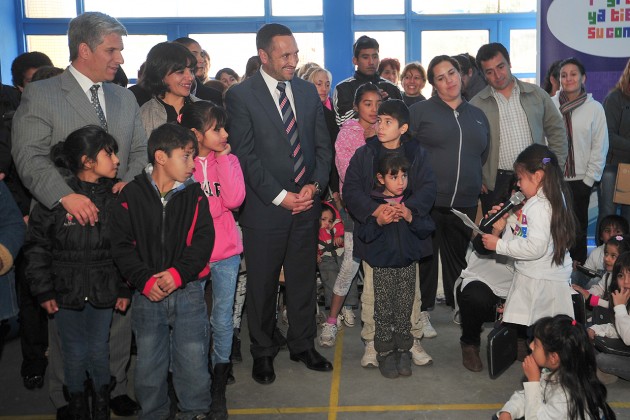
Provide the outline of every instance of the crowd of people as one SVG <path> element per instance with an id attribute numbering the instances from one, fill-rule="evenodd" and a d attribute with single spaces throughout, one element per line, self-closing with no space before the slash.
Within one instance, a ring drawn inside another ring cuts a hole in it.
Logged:
<path id="1" fill-rule="evenodd" d="M 618 211 L 613 195 L 618 163 L 630 163 L 630 61 L 602 106 L 586 90 L 586 70 L 578 58 L 562 58 L 549 73 L 549 91 L 517 79 L 511 72 L 510 54 L 499 42 L 481 46 L 475 55 L 435 56 L 427 66 L 380 58 L 378 41 L 363 35 L 353 44 L 354 75 L 333 85 L 333 74 L 314 62 L 298 67 L 298 45 L 289 27 L 274 23 L 263 25 L 256 34 L 257 55 L 249 59 L 244 76 L 224 67 L 210 79 L 210 56 L 196 40 L 185 37 L 155 45 L 148 53 L 135 86 L 128 90 L 122 69 L 125 28 L 115 17 L 88 11 L 71 20 L 68 31 L 71 64 L 64 70 L 55 68 L 45 54 L 35 51 L 18 56 L 12 65 L 14 88 L 2 86 L 3 111 L 0 201 L 0 320 L 20 315 L 23 361 L 21 371 L 26 388 L 42 388 L 47 371 L 50 397 L 60 419 L 101 419 L 138 414 L 140 418 L 227 419 L 226 388 L 235 380 L 231 365 L 242 360 L 239 335 L 245 307 L 253 367 L 252 378 L 261 385 L 275 382 L 274 360 L 282 346 L 288 347 L 289 358 L 314 371 L 331 371 L 334 367 L 314 346 L 333 347 L 339 327 L 354 328 L 359 306 L 364 350 L 360 363 L 387 378 L 412 375 L 412 365 L 425 366 L 434 362 L 420 341 L 438 336 L 429 316 L 438 301 L 450 307 L 461 328 L 462 366 L 476 373 L 483 369 L 480 353 L 482 324 L 500 318 L 518 337 L 518 354 L 527 381 L 497 413 L 499 419 L 535 416 L 551 418 L 616 418 L 606 401 L 606 383 L 630 377 L 627 358 L 594 350 L 595 337 L 619 338 L 630 346 L 630 247 L 627 204 Z M 516 190 L 525 200 L 476 235 L 453 210 L 474 220 L 481 214 L 494 215 Z M 573 318 L 575 293 L 591 308 L 604 308 L 611 318 L 603 324 L 583 325 Z M 599 202 L 598 239 L 602 244 L 588 255 L 586 235 L 590 195 L 597 187 Z M 277 328 L 279 278 L 283 283 L 288 328 L 286 336 Z M 317 275 L 318 271 L 328 312 L 317 336 Z M 134 386 L 137 403 L 126 394 L 132 345 L 137 356 Z M 421 93 L 427 82 L 434 88 L 428 99 Z M 595 271 L 594 279 L 580 274 L 581 267 Z M 444 295 L 438 296 L 440 271 Z M 361 297 L 356 282 L 362 271 Z M 239 275 L 244 260 L 248 275 Z"/>

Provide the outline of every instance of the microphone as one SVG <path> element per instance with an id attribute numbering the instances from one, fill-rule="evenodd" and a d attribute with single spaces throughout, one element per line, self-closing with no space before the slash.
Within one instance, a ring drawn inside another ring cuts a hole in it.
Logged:
<path id="1" fill-rule="evenodd" d="M 491 226 L 505 214 L 510 210 L 516 206 L 520 205 L 525 199 L 525 197 L 521 191 L 517 191 L 510 197 L 509 202 L 505 203 L 499 211 L 494 214 L 487 214 L 488 218 L 483 218 L 479 226 L 483 228 Z"/>

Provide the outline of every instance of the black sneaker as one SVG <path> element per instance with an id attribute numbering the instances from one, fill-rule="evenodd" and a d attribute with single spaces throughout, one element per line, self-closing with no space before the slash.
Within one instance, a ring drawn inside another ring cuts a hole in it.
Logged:
<path id="1" fill-rule="evenodd" d="M 44 376 L 40 375 L 28 375 L 23 377 L 23 383 L 25 387 L 29 390 L 33 390 L 36 388 L 42 388 L 44 384 Z"/>
<path id="2" fill-rule="evenodd" d="M 385 377 L 391 379 L 396 379 L 399 375 L 397 364 L 397 352 L 390 351 L 390 352 L 384 354 L 380 354 L 376 357 L 379 363 L 379 369 L 381 374 Z"/>
<path id="3" fill-rule="evenodd" d="M 411 362 L 411 356 L 409 351 L 397 351 L 397 362 L 396 366 L 399 375 L 407 377 L 412 375 Z"/>

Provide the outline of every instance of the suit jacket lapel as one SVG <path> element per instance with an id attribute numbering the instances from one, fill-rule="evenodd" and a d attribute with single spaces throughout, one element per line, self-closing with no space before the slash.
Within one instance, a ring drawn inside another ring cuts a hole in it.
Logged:
<path id="1" fill-rule="evenodd" d="M 60 76 L 62 79 L 62 89 L 65 93 L 66 99 L 82 120 L 86 121 L 86 125 L 91 124 L 100 125 L 100 122 L 93 106 L 87 96 L 85 92 L 83 92 L 79 84 L 71 73 L 67 70 Z"/>
<path id="2" fill-rule="evenodd" d="M 287 138 L 282 119 L 278 111 L 277 106 L 261 74 L 257 72 L 253 77 L 254 79 L 252 83 L 253 96 L 259 101 L 262 109 L 267 115 L 269 119 L 278 130 Z"/>
<path id="3" fill-rule="evenodd" d="M 108 130 L 111 134 L 115 130 L 115 126 L 113 123 L 116 121 L 120 121 L 124 118 L 120 114 L 122 107 L 122 102 L 120 97 L 116 91 L 113 87 L 111 83 L 103 83 L 103 88 L 105 95 L 106 119 L 108 123 Z"/>
<path id="4" fill-rule="evenodd" d="M 309 136 L 304 135 L 302 131 L 304 124 L 300 124 L 300 118 L 307 118 L 306 113 L 307 115 L 306 109 L 307 110 L 306 102 L 307 94 L 302 88 L 299 83 L 291 83 L 291 87 L 293 94 L 294 102 L 294 106 L 296 111 L 297 117 L 296 117 L 298 129 L 298 135 L 301 142 Z M 293 80 L 297 79 L 295 76 Z"/>

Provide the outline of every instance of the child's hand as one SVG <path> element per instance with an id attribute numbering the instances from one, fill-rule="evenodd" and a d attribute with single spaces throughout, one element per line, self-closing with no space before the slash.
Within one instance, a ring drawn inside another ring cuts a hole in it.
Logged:
<path id="1" fill-rule="evenodd" d="M 612 297 L 614 305 L 614 306 L 621 305 L 626 305 L 627 303 L 630 298 L 630 290 L 628 289 L 627 289 L 623 291 L 616 291 L 612 293 Z"/>
<path id="2" fill-rule="evenodd" d="M 512 420 L 512 417 L 510 413 L 504 411 L 499 414 L 498 420 Z"/>
<path id="3" fill-rule="evenodd" d="M 390 209 L 390 206 L 387 204 L 380 204 L 374 211 L 371 216 L 378 217 L 379 214 L 384 211 Z"/>
<path id="4" fill-rule="evenodd" d="M 494 251 L 496 250 L 497 243 L 499 239 L 497 236 L 490 234 L 483 234 L 482 237 L 482 242 L 485 248 L 489 250 Z"/>
<path id="5" fill-rule="evenodd" d="M 580 286 L 576 284 L 572 284 L 571 286 L 574 290 L 578 292 L 586 299 L 588 299 L 590 293 Z"/>
<path id="6" fill-rule="evenodd" d="M 52 315 L 59 311 L 59 308 L 55 299 L 50 299 L 52 300 L 45 301 L 40 304 L 41 307 L 46 310 L 46 312 L 50 315 Z"/>
<path id="7" fill-rule="evenodd" d="M 522 364 L 523 369 L 524 373 L 527 378 L 529 382 L 536 382 L 540 381 L 541 374 L 540 372 L 540 368 L 534 359 L 533 355 L 527 355 Z"/>
<path id="8" fill-rule="evenodd" d="M 498 219 L 492 226 L 493 230 L 493 232 L 502 232 L 505 228 L 507 223 L 507 219 L 509 215 L 507 212 L 506 214 L 504 214 L 502 218 Z M 488 211 L 488 215 L 492 215 L 496 213 L 501 210 L 503 204 L 499 204 L 501 205 L 496 205 L 492 207 L 490 211 Z M 487 216 L 483 217 L 487 219 Z"/>
<path id="9" fill-rule="evenodd" d="M 588 328 L 587 331 L 588 336 L 591 341 L 596 337 L 596 333 L 594 329 Z"/>
<path id="10" fill-rule="evenodd" d="M 344 246 L 344 242 L 343 237 L 337 237 L 335 238 L 334 239 L 334 243 L 336 247 L 340 247 L 339 248 Z"/>
<path id="11" fill-rule="evenodd" d="M 215 152 L 215 157 L 227 155 L 231 152 L 231 147 L 229 143 L 226 143 L 225 149 L 223 151 L 219 152 Z"/>
<path id="12" fill-rule="evenodd" d="M 168 294 L 170 294 L 175 291 L 179 287 L 175 283 L 175 281 L 172 275 L 169 271 L 164 271 L 154 275 L 157 279 L 156 283 L 160 288 L 163 291 Z"/>
<path id="13" fill-rule="evenodd" d="M 388 206 L 380 212 L 376 218 L 378 223 L 380 227 L 381 226 L 392 223 L 392 222 L 396 221 L 397 217 L 397 213 L 395 209 L 390 207 L 391 206 Z"/>
<path id="14" fill-rule="evenodd" d="M 401 203 L 399 207 L 400 214 L 403 219 L 409 223 L 411 223 L 413 217 L 411 211 L 406 207 L 404 203 Z"/>
<path id="15" fill-rule="evenodd" d="M 126 298 L 117 298 L 116 302 L 115 307 L 114 309 L 118 311 L 123 313 L 126 312 L 127 308 L 128 308 L 130 303 L 130 299 Z"/>
<path id="16" fill-rule="evenodd" d="M 162 300 L 169 295 L 167 294 L 169 293 L 164 292 L 160 287 L 157 281 L 153 284 L 153 285 L 147 296 L 151 302 L 158 302 Z"/>

